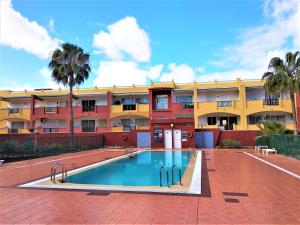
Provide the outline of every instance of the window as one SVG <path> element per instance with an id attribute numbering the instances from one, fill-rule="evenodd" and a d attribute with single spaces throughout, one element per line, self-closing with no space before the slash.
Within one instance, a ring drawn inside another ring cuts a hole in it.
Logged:
<path id="1" fill-rule="evenodd" d="M 270 121 L 277 121 L 285 123 L 285 116 L 283 115 L 266 115 L 265 120 Z"/>
<path id="2" fill-rule="evenodd" d="M 216 121 L 217 121 L 216 117 L 207 117 L 207 124 L 210 125 L 216 125 Z"/>
<path id="3" fill-rule="evenodd" d="M 124 104 L 123 106 L 123 110 L 126 111 L 132 111 L 136 110 L 136 104 Z"/>
<path id="4" fill-rule="evenodd" d="M 149 124 L 148 120 L 146 119 L 136 119 L 136 125 L 139 126 L 148 126 Z"/>
<path id="5" fill-rule="evenodd" d="M 66 101 L 60 101 L 59 104 L 60 107 L 67 107 L 68 106 L 68 102 Z"/>
<path id="6" fill-rule="evenodd" d="M 155 143 L 162 143 L 163 141 L 163 130 L 161 129 L 154 129 L 153 134 L 153 138 Z"/>
<path id="7" fill-rule="evenodd" d="M 231 107 L 232 105 L 232 101 L 228 100 L 230 101 L 217 101 L 217 107 Z"/>
<path id="8" fill-rule="evenodd" d="M 142 98 L 137 98 L 136 101 L 136 103 L 141 104 L 148 104 L 149 103 L 149 99 L 146 97 L 140 97 Z"/>
<path id="9" fill-rule="evenodd" d="M 82 103 L 82 111 L 85 112 L 90 112 L 94 111 L 95 107 L 95 100 L 83 100 Z"/>
<path id="10" fill-rule="evenodd" d="M 262 121 L 262 117 L 260 116 L 249 116 L 249 124 L 257 124 L 261 122 Z"/>
<path id="11" fill-rule="evenodd" d="M 9 129 L 9 133 L 19 133 L 19 129 L 26 127 L 23 125 L 25 125 L 24 122 L 12 122 L 11 125 L 11 129 Z"/>
<path id="12" fill-rule="evenodd" d="M 82 120 L 81 123 L 82 128 L 82 132 L 95 132 L 95 120 Z"/>
<path id="13" fill-rule="evenodd" d="M 166 95 L 160 95 L 156 96 L 156 109 L 168 109 L 168 96 Z"/>
<path id="14" fill-rule="evenodd" d="M 192 96 L 176 96 L 176 103 L 192 103 L 193 101 L 193 100 Z"/>
<path id="15" fill-rule="evenodd" d="M 18 108 L 9 108 L 9 114 L 13 114 L 21 112 L 20 111 L 20 109 Z"/>
<path id="16" fill-rule="evenodd" d="M 135 99 L 131 98 L 124 98 L 120 101 L 124 104 L 135 104 Z"/>
<path id="17" fill-rule="evenodd" d="M 98 121 L 99 123 L 98 122 L 98 127 L 102 128 L 106 128 L 107 126 L 107 120 L 106 119 L 102 119 Z"/>

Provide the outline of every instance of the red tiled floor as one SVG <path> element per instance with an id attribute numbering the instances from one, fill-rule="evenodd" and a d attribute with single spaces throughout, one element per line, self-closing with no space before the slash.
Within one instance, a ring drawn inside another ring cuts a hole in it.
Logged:
<path id="1" fill-rule="evenodd" d="M 168 195 L 137 193 L 116 193 L 80 191 L 29 189 L 16 188 L 18 184 L 23 183 L 49 175 L 50 165 L 50 160 L 59 159 L 64 163 L 72 164 L 72 169 L 120 155 L 124 151 L 100 150 L 89 151 L 7 164 L 0 167 L 0 224 L 233 224 L 300 224 L 300 181 L 295 178 L 242 153 L 242 150 L 206 151 L 203 160 L 203 189 L 204 195 L 200 196 Z M 277 165 L 286 166 L 290 169 L 298 168 L 300 161 L 293 161 L 292 166 L 288 164 L 289 158 L 278 156 L 267 160 L 276 160 Z M 239 199 L 239 203 L 233 203 L 225 202 L 225 198 Z M 238 193 L 247 193 L 248 197 L 242 196 Z M 223 194 L 230 191 L 233 196 Z"/>
<path id="2" fill-rule="evenodd" d="M 299 160 L 296 159 L 291 157 L 287 157 L 279 154 L 275 154 L 269 153 L 268 156 L 264 155 L 260 152 L 261 153 L 257 153 L 253 151 L 251 154 L 255 155 L 255 156 L 267 161 L 281 167 L 290 171 L 298 175 L 300 175 L 300 165 Z"/>

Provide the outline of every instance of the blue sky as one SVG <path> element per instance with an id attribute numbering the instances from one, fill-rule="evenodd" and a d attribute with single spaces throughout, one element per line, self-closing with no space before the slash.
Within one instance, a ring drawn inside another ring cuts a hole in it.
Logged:
<path id="1" fill-rule="evenodd" d="M 51 79 L 50 72 L 47 68 L 50 53 L 63 42 L 71 42 L 83 47 L 91 56 L 92 71 L 89 79 L 82 87 L 142 84 L 147 84 L 150 80 L 159 81 L 167 81 L 173 79 L 177 82 L 182 83 L 197 81 L 228 80 L 239 78 L 246 79 L 260 78 L 271 57 L 278 56 L 283 57 L 286 51 L 294 51 L 300 49 L 300 18 L 300 0 L 247 0 L 223 1 L 219 0 L 209 1 L 194 0 L 186 1 L 181 0 L 147 1 L 105 1 L 63 0 L 48 1 L 0 0 L 1 21 L 0 34 L 0 88 L 17 90 L 25 88 L 29 89 L 47 87 L 55 88 L 59 87 Z"/>

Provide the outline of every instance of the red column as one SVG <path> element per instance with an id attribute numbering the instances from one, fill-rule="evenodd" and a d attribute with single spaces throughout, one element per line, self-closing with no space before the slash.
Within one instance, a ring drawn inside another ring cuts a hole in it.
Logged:
<path id="1" fill-rule="evenodd" d="M 107 94 L 107 110 L 108 108 L 107 115 L 107 130 L 110 131 L 111 131 L 111 121 L 110 117 L 111 105 L 112 104 L 111 99 L 111 95 L 112 95 L 110 91 L 108 91 Z"/>
<path id="2" fill-rule="evenodd" d="M 30 97 L 30 117 L 29 128 L 33 128 L 34 126 L 34 118 L 35 102 L 35 97 L 36 96 L 32 95 Z"/>

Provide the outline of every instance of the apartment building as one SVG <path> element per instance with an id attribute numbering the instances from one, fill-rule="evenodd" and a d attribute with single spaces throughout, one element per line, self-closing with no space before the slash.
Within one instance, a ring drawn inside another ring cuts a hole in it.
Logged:
<path id="1" fill-rule="evenodd" d="M 138 147 L 155 147 L 176 148 L 200 146 L 214 147 L 216 131 L 234 131 L 241 132 L 258 129 L 256 123 L 267 120 L 274 120 L 284 122 L 289 129 L 293 129 L 291 109 L 291 102 L 287 93 L 281 93 L 274 95 L 267 94 L 263 87 L 263 82 L 259 80 L 242 80 L 238 79 L 234 81 L 180 84 L 174 82 L 156 83 L 151 82 L 149 86 L 114 87 L 106 88 L 75 89 L 73 98 L 74 128 L 75 133 L 83 133 L 90 132 L 94 133 L 113 132 L 136 132 Z M 68 133 L 70 129 L 70 96 L 67 90 L 37 89 L 33 91 L 16 92 L 4 90 L 0 92 L 0 134 L 15 133 L 28 133 L 32 132 L 45 133 Z M 300 106 L 299 98 L 297 98 L 297 106 Z"/>

